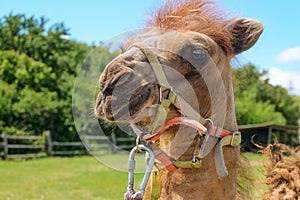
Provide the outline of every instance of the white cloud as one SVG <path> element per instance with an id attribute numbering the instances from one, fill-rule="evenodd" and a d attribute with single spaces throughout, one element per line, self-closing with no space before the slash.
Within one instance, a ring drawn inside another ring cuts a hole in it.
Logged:
<path id="1" fill-rule="evenodd" d="M 275 67 L 271 67 L 269 70 L 268 77 L 272 85 L 279 85 L 287 89 L 291 90 L 291 92 L 295 94 L 300 95 L 300 74 L 298 74 L 291 72 L 285 72 L 280 69 Z"/>
<path id="2" fill-rule="evenodd" d="M 60 35 L 61 40 L 62 39 L 69 40 L 70 38 L 70 36 L 69 35 L 65 35 L 64 34 Z"/>
<path id="3" fill-rule="evenodd" d="M 275 57 L 276 60 L 280 62 L 289 62 L 300 61 L 300 47 L 293 47 L 295 48 L 290 48 L 285 50 Z"/>

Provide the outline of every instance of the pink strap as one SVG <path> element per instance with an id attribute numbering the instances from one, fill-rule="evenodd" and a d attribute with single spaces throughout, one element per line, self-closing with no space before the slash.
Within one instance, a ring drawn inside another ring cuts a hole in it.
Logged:
<path id="1" fill-rule="evenodd" d="M 232 134 L 234 133 L 227 130 L 226 130 L 213 125 L 209 127 L 208 132 L 209 135 L 214 136 L 219 138 L 223 138 L 230 135 L 234 135 Z"/>
<path id="2" fill-rule="evenodd" d="M 143 136 L 142 139 L 147 142 L 157 141 L 160 137 L 162 132 L 163 132 L 167 129 L 173 125 L 180 125 L 180 124 L 192 127 L 196 129 L 200 134 L 205 132 L 210 135 L 218 138 L 222 138 L 229 135 L 233 135 L 233 133 L 224 129 L 218 127 L 213 125 L 208 128 L 208 130 L 200 123 L 198 121 L 189 119 L 185 117 L 177 117 L 168 121 L 162 126 L 156 130 L 157 131 L 153 134 L 148 134 Z M 172 159 L 165 153 L 160 149 L 153 143 L 149 144 L 155 155 L 155 158 L 161 162 L 168 171 L 176 171 L 178 168 L 172 163 Z"/>
<path id="3" fill-rule="evenodd" d="M 192 128 L 197 129 L 199 133 L 203 133 L 207 131 L 207 129 L 200 123 L 198 121 L 189 119 L 185 117 L 177 117 L 168 121 L 162 126 L 156 130 L 154 134 L 144 135 L 143 138 L 146 142 L 150 142 L 159 139 L 161 133 L 163 132 L 170 127 L 174 125 L 180 125 L 180 124 L 192 127 Z"/>
<path id="4" fill-rule="evenodd" d="M 155 155 L 155 158 L 160 161 L 165 168 L 169 171 L 176 171 L 178 168 L 174 165 L 172 161 L 173 159 L 170 157 L 162 150 L 153 143 L 148 144 L 153 151 Z"/>
<path id="5" fill-rule="evenodd" d="M 150 134 L 144 135 L 142 139 L 147 142 L 155 141 L 159 139 L 162 132 L 163 132 L 170 127 L 174 125 L 180 125 L 180 124 L 184 125 L 189 126 L 198 130 L 199 133 L 203 133 L 207 131 L 208 134 L 219 138 L 222 138 L 226 136 L 234 134 L 232 132 L 218 127 L 216 126 L 210 126 L 208 130 L 200 123 L 198 121 L 189 119 L 185 117 L 177 117 L 168 121 L 162 126 L 156 130 L 154 134 Z"/>

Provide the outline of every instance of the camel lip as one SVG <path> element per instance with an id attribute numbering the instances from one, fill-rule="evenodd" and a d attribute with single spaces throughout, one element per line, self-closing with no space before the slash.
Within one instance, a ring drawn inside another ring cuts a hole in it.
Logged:
<path id="1" fill-rule="evenodd" d="M 107 100 L 107 98 L 105 101 L 97 102 L 97 103 L 94 108 L 94 114 L 97 118 L 104 119 L 110 122 L 114 122 L 131 123 L 135 123 L 136 121 L 136 113 L 130 114 L 129 112 L 128 105 L 125 105 L 121 107 L 118 107 L 118 109 L 110 110 L 112 109 L 105 109 L 108 105 L 106 104 L 111 104 L 111 100 Z"/>
<path id="2" fill-rule="evenodd" d="M 103 103 L 96 107 L 94 108 L 95 112 L 95 116 L 98 118 L 103 119 L 109 122 L 114 123 L 119 123 L 136 124 L 140 126 L 146 126 L 150 124 L 154 117 L 156 113 L 158 104 L 152 104 L 154 105 L 146 104 L 140 109 L 139 108 L 139 112 L 130 113 L 127 105 L 123 106 L 112 112 L 105 112 L 104 106 Z"/>

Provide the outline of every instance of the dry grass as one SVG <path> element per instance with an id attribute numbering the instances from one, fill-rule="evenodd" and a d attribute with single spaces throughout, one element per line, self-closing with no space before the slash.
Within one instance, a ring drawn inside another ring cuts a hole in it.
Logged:
<path id="1" fill-rule="evenodd" d="M 273 186 L 264 194 L 263 200 L 295 200 L 300 199 L 300 146 L 294 149 L 291 148 L 286 145 L 278 143 L 274 143 L 276 144 L 271 144 L 261 150 L 264 155 L 269 158 L 265 164 L 265 168 L 267 173 L 267 177 L 266 184 Z"/>

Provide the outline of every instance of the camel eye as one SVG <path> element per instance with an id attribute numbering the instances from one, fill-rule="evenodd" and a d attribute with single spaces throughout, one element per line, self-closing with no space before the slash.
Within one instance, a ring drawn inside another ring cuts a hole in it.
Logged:
<path id="1" fill-rule="evenodd" d="M 206 61 L 207 53 L 205 50 L 201 49 L 195 49 L 193 50 L 192 51 L 192 58 L 196 60 L 198 60 L 202 62 L 205 62 Z"/>
<path id="2" fill-rule="evenodd" d="M 193 66 L 199 68 L 203 67 L 209 59 L 210 57 L 209 53 L 201 46 L 196 44 L 197 45 L 189 45 L 183 48 L 180 53 L 184 59 L 188 62 Z"/>

